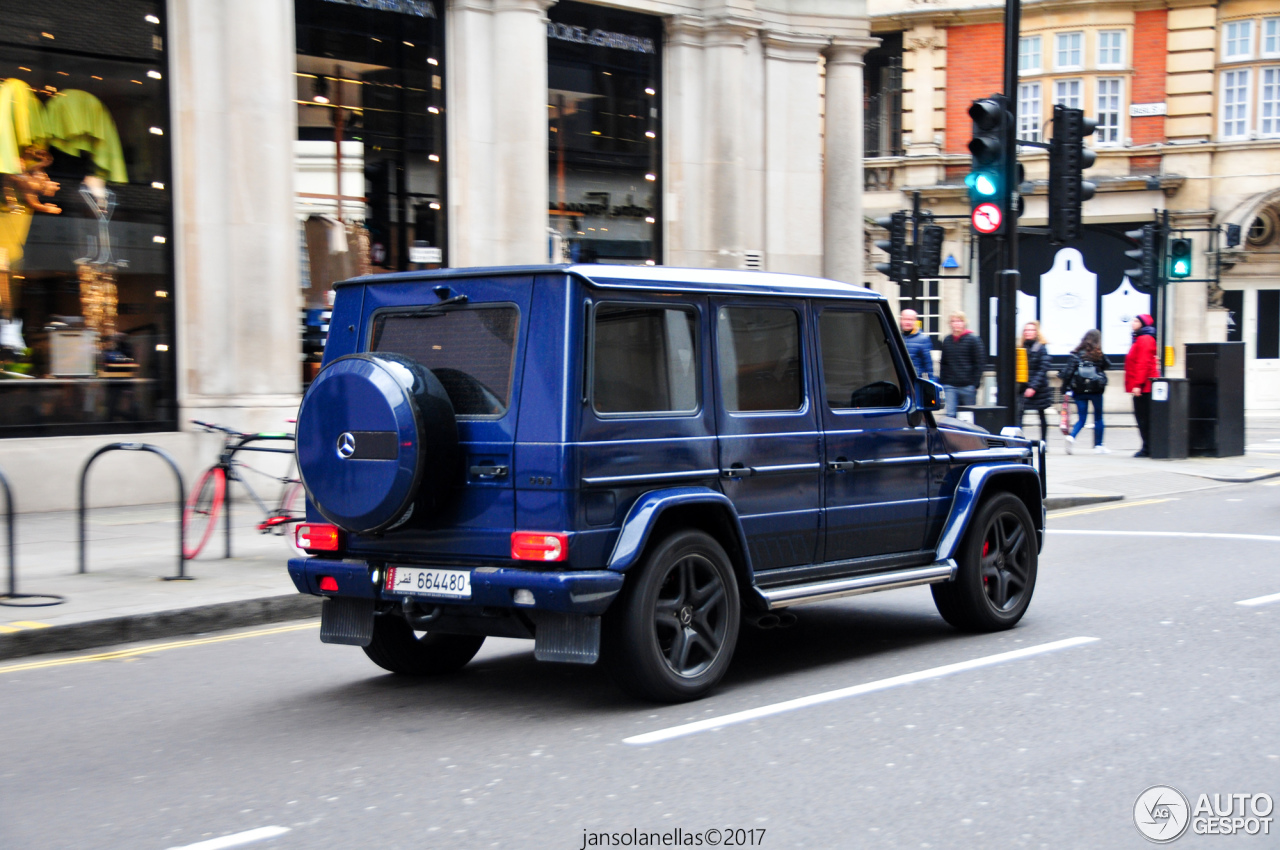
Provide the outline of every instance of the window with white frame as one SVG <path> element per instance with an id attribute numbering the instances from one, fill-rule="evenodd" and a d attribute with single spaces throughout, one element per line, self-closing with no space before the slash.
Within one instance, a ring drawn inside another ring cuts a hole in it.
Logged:
<path id="1" fill-rule="evenodd" d="M 1041 95 L 1039 82 L 1019 84 L 1018 91 L 1017 113 L 1018 121 L 1017 133 L 1019 139 L 1031 141 L 1040 141 L 1041 112 Z"/>
<path id="2" fill-rule="evenodd" d="M 1124 31 L 1102 31 L 1098 33 L 1098 68 L 1116 68 L 1123 67 L 1124 59 L 1123 49 Z"/>
<path id="3" fill-rule="evenodd" d="M 1225 25 L 1224 34 L 1224 58 L 1229 61 L 1247 59 L 1252 57 L 1252 20 L 1231 21 Z"/>
<path id="4" fill-rule="evenodd" d="M 1071 69 L 1083 67 L 1083 32 L 1072 32 L 1070 33 L 1061 33 L 1056 35 L 1056 53 L 1055 68 L 1060 69 Z"/>
<path id="5" fill-rule="evenodd" d="M 1269 58 L 1280 57 L 1280 18 L 1267 18 L 1262 21 L 1262 55 Z"/>
<path id="6" fill-rule="evenodd" d="M 1260 134 L 1264 136 L 1280 136 L 1280 66 L 1262 68 L 1260 76 L 1259 125 Z"/>
<path id="7" fill-rule="evenodd" d="M 1249 69 L 1224 71 L 1222 77 L 1222 114 L 1221 137 L 1225 139 L 1239 139 L 1248 137 Z"/>
<path id="8" fill-rule="evenodd" d="M 1122 80 L 1118 78 L 1100 78 L 1097 82 L 1097 103 L 1096 114 L 1097 126 L 1095 138 L 1098 144 L 1119 144 L 1120 140 L 1121 124 Z"/>
<path id="9" fill-rule="evenodd" d="M 1041 37 L 1038 35 L 1019 38 L 1019 72 L 1037 72 L 1041 70 Z"/>
<path id="10" fill-rule="evenodd" d="M 1081 108 L 1081 100 L 1082 80 L 1078 79 L 1055 80 L 1054 105 L 1059 104 L 1071 108 Z"/>

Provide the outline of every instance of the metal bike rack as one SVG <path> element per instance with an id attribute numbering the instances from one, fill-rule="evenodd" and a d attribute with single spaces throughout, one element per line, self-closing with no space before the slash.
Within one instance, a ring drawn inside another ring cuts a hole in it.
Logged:
<path id="1" fill-rule="evenodd" d="M 103 454 L 113 451 L 142 451 L 158 455 L 166 461 L 174 473 L 178 487 L 177 510 L 177 575 L 163 577 L 164 580 L 190 580 L 194 577 L 185 575 L 185 557 L 183 551 L 183 524 L 182 520 L 185 503 L 185 489 L 182 475 L 177 464 L 169 453 L 159 447 L 144 443 L 130 442 L 120 442 L 106 445 L 100 448 L 91 456 L 82 469 L 79 482 L 78 520 L 79 534 L 79 574 L 87 573 L 86 560 L 86 499 L 85 495 L 88 472 L 94 461 Z"/>
<path id="2" fill-rule="evenodd" d="M 0 486 L 5 492 L 8 553 L 8 592 L 0 595 L 0 605 L 14 607 L 45 607 L 65 603 L 65 598 L 59 595 L 18 593 L 16 580 L 15 506 L 11 487 L 6 476 L 0 470 Z"/>

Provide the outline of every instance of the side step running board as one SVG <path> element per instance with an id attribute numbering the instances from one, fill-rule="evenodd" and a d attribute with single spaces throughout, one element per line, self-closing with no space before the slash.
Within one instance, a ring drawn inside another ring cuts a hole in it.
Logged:
<path id="1" fill-rule="evenodd" d="M 758 590 L 771 610 L 811 602 L 949 580 L 953 579 L 958 565 L 952 558 L 927 566 L 870 575 L 824 581 L 817 583 L 770 588 Z"/>

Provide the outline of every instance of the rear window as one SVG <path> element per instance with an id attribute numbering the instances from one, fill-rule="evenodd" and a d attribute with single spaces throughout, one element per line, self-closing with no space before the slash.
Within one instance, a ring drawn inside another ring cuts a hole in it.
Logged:
<path id="1" fill-rule="evenodd" d="M 375 315 L 371 351 L 398 354 L 412 359 L 431 370 L 447 391 L 458 416 L 502 416 L 509 407 L 520 311 L 513 305 L 497 305 L 409 312 L 387 312 Z"/>

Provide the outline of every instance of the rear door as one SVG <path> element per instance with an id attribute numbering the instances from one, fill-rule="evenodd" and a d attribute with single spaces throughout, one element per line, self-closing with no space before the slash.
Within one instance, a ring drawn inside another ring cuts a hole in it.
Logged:
<path id="1" fill-rule="evenodd" d="M 453 499 L 426 527 L 390 532 L 378 546 L 407 546 L 412 552 L 489 559 L 510 557 L 510 535 L 515 523 L 515 500 L 512 471 L 520 385 L 533 281 L 532 276 L 491 278 L 468 278 L 443 281 L 448 287 L 434 296 L 427 282 L 369 286 L 366 305 L 365 351 L 395 353 L 419 362 L 433 372 L 448 392 L 456 413 L 462 459 Z M 456 541 L 466 539 L 465 552 Z"/>
<path id="2" fill-rule="evenodd" d="M 815 561 L 820 525 L 820 435 L 806 367 L 811 360 L 805 328 L 806 304 L 801 300 L 749 298 L 713 298 L 719 462 L 722 490 L 733 502 L 741 520 L 756 573 Z"/>
<path id="3" fill-rule="evenodd" d="M 820 406 L 825 438 L 825 508 L 826 530 L 825 561 L 837 561 L 922 550 L 929 508 L 929 431 L 921 416 L 911 414 L 909 395 L 911 385 L 884 314 L 876 305 L 861 306 L 829 303 L 820 306 L 817 324 L 822 400 Z"/>

